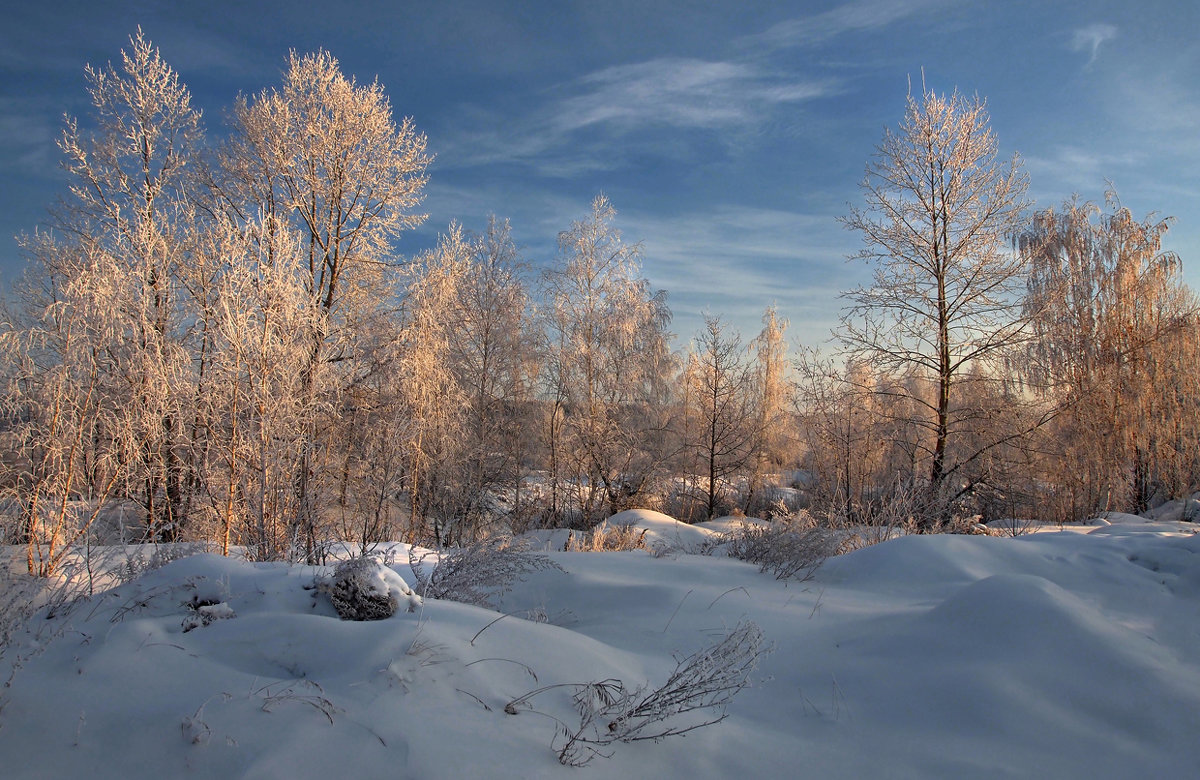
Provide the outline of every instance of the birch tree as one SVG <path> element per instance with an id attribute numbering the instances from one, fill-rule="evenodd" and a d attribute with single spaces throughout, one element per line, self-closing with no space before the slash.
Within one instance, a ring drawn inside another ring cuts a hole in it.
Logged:
<path id="1" fill-rule="evenodd" d="M 15 423 L 16 462 L 5 459 L 6 480 L 20 514 L 18 541 L 26 545 L 27 572 L 37 576 L 52 576 L 75 541 L 87 533 L 108 499 L 115 494 L 130 474 L 130 452 L 136 452 L 138 427 L 122 414 L 107 391 L 108 352 L 121 344 L 124 332 L 116 312 L 123 305 L 126 291 L 120 285 L 121 276 L 111 255 L 98 250 L 81 257 L 76 246 L 66 247 L 42 235 L 27 239 L 24 244 L 43 262 L 71 263 L 73 275 L 52 281 L 29 274 L 17 293 L 25 297 L 24 317 L 0 326 L 0 355 L 4 355 L 4 402 Z"/>
<path id="2" fill-rule="evenodd" d="M 787 345 L 785 336 L 788 322 L 780 317 L 775 306 L 771 305 L 764 312 L 762 318 L 763 328 L 750 345 L 755 360 L 756 430 L 756 441 L 744 510 L 750 512 L 760 491 L 768 469 L 781 467 L 788 456 L 790 423 L 788 412 L 794 389 L 786 374 Z"/>
<path id="3" fill-rule="evenodd" d="M 755 453 L 760 439 L 759 410 L 756 401 L 756 377 L 739 334 L 726 334 L 726 328 L 719 318 L 706 314 L 704 328 L 695 339 L 684 374 L 688 403 L 685 412 L 692 420 L 684 427 L 693 434 L 687 443 L 702 471 L 705 488 L 705 510 L 707 519 L 714 518 L 725 493 L 724 484 L 730 477 L 745 472 Z"/>
<path id="4" fill-rule="evenodd" d="M 874 284 L 850 291 L 839 334 L 850 358 L 865 361 L 876 370 L 897 374 L 913 372 L 931 384 L 931 393 L 907 394 L 923 411 L 915 421 L 924 431 L 923 450 L 930 496 L 938 495 L 948 477 L 956 480 L 951 497 L 971 487 L 962 481 L 962 468 L 976 453 L 953 454 L 950 444 L 975 418 L 970 408 L 954 402 L 957 389 L 972 366 L 993 363 L 1026 335 L 1019 296 L 1027 264 L 1021 255 L 1006 251 L 1007 239 L 1019 228 L 1028 183 L 1017 155 L 1003 161 L 982 99 L 923 91 L 919 97 L 909 96 L 903 120 L 896 131 L 887 130 L 861 184 L 865 205 L 853 208 L 842 223 L 861 234 L 864 246 L 857 257 L 874 267 Z"/>
<path id="5" fill-rule="evenodd" d="M 671 315 L 663 291 L 653 292 L 641 274 L 640 247 L 624 243 L 613 222 L 617 212 L 602 194 L 593 201 L 590 215 L 559 235 L 559 261 L 543 277 L 544 319 L 547 337 L 546 378 L 551 398 L 549 445 L 557 495 L 558 478 L 563 475 L 574 491 L 585 523 L 597 520 L 601 510 L 620 511 L 631 497 L 645 489 L 661 463 L 667 426 L 655 417 L 665 409 L 667 375 L 671 367 L 668 327 Z"/>
<path id="6" fill-rule="evenodd" d="M 120 67 L 86 68 L 95 129 L 89 132 L 70 119 L 59 143 L 71 181 L 68 194 L 54 214 L 59 237 L 35 242 L 34 263 L 51 288 L 74 278 L 87 279 L 104 263 L 114 297 L 111 323 L 118 338 L 106 345 L 104 371 L 99 380 L 121 399 L 113 410 L 133 436 L 128 478 L 139 483 L 126 489 L 145 505 L 146 531 L 151 538 L 178 538 L 185 522 L 189 497 L 185 489 L 186 447 L 182 432 L 187 402 L 187 303 L 178 288 L 179 269 L 187 260 L 186 234 L 196 182 L 192 175 L 202 134 L 199 112 L 191 107 L 189 91 L 139 29 L 122 55 Z M 64 252 L 51 247 L 54 242 L 63 243 Z"/>
<path id="7" fill-rule="evenodd" d="M 467 535 L 475 534 L 494 512 L 501 490 L 511 496 L 510 512 L 519 516 L 524 511 L 520 487 L 521 459 L 533 444 L 529 414 L 533 383 L 538 369 L 537 337 L 533 331 L 532 304 L 522 273 L 523 267 L 507 221 L 492 217 L 483 233 L 467 237 L 471 259 L 448 316 L 456 331 L 449 344 L 451 365 L 468 403 L 459 502 L 461 524 Z"/>
<path id="8" fill-rule="evenodd" d="M 1171 220 L 1149 216 L 1139 221 L 1110 191 L 1105 208 L 1075 198 L 1054 209 L 1038 212 L 1019 239 L 1019 249 L 1032 265 L 1027 303 L 1036 337 L 1026 352 L 1025 377 L 1062 411 L 1053 431 L 1053 448 L 1058 454 L 1052 473 L 1069 519 L 1104 509 L 1145 511 L 1156 493 L 1177 498 L 1196 486 L 1198 476 L 1196 411 L 1200 408 L 1200 383 L 1193 368 L 1197 345 L 1197 300 L 1180 279 L 1181 259 L 1161 246 Z"/>
<path id="9" fill-rule="evenodd" d="M 289 535 L 289 520 L 298 510 L 291 487 L 294 473 L 303 451 L 306 422 L 314 411 L 305 407 L 301 376 L 312 330 L 318 326 L 319 310 L 303 285 L 302 263 L 303 247 L 299 237 L 283 226 L 259 223 L 237 226 L 220 219 L 209 235 L 208 253 L 223 258 L 225 267 L 217 283 L 211 322 L 211 350 L 201 416 L 208 421 L 208 453 L 205 483 L 222 551 L 227 554 L 231 544 L 243 544 L 257 559 L 274 560 L 287 556 L 297 541 Z"/>
<path id="10" fill-rule="evenodd" d="M 324 51 L 302 56 L 292 52 L 281 86 L 240 101 L 234 111 L 234 137 L 223 158 L 227 207 L 241 220 L 258 213 L 280 220 L 305 237 L 304 279 L 307 294 L 318 302 L 321 318 L 310 334 L 300 390 L 315 403 L 322 372 L 335 371 L 342 379 L 328 383 L 331 388 L 343 387 L 365 368 L 355 362 L 354 332 L 380 303 L 395 298 L 392 246 L 401 233 L 423 222 L 424 216 L 416 212 L 427 177 L 426 140 L 408 117 L 397 123 L 381 84 L 360 85 L 343 75 L 336 58 Z M 315 560 L 321 476 L 327 465 L 320 450 L 330 422 L 313 419 L 295 481 L 308 559 Z M 336 406 L 332 398 L 326 400 L 327 409 Z"/>
<path id="11" fill-rule="evenodd" d="M 404 318 L 400 341 L 399 376 L 404 391 L 397 408 L 405 429 L 404 450 L 407 456 L 407 482 L 411 523 L 408 532 L 409 542 L 425 537 L 425 523 L 431 519 L 433 536 L 440 543 L 448 525 L 456 519 L 460 507 L 448 500 L 448 483 L 455 483 L 459 476 L 457 467 L 462 461 L 469 394 L 453 370 L 452 355 L 458 324 L 451 316 L 470 272 L 472 252 L 462 228 L 454 223 L 433 249 L 422 254 L 410 270 L 411 279 L 406 292 Z"/>

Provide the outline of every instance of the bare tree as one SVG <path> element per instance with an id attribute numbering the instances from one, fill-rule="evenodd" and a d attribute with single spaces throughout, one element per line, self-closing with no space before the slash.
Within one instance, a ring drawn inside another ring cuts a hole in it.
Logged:
<path id="1" fill-rule="evenodd" d="M 797 362 L 800 383 L 796 397 L 807 447 L 804 457 L 805 468 L 815 477 L 813 488 L 816 510 L 828 516 L 843 518 L 852 523 L 860 522 L 869 512 L 869 506 L 881 485 L 894 478 L 885 471 L 885 438 L 896 438 L 889 429 L 884 396 L 874 378 L 863 363 L 851 363 L 841 368 L 833 360 L 810 351 L 802 354 Z"/>
<path id="2" fill-rule="evenodd" d="M 744 509 L 748 512 L 753 511 L 754 503 L 761 492 L 768 469 L 778 469 L 783 465 L 790 449 L 789 434 L 793 428 L 789 412 L 795 387 L 787 375 L 787 352 L 786 333 L 788 321 L 780 317 L 775 306 L 771 305 L 764 312 L 762 318 L 763 328 L 750 345 L 755 358 L 756 410 L 756 443 Z"/>
<path id="3" fill-rule="evenodd" d="M 1027 350 L 1024 375 L 1062 413 L 1050 433 L 1050 450 L 1056 453 L 1046 478 L 1055 486 L 1060 510 L 1068 519 L 1110 508 L 1144 512 L 1156 494 L 1176 498 L 1197 485 L 1198 467 L 1196 410 L 1200 403 L 1200 380 L 1193 369 L 1198 344 L 1197 301 L 1180 279 L 1181 262 L 1174 253 L 1162 251 L 1162 239 L 1171 221 L 1150 216 L 1139 222 L 1110 190 L 1106 210 L 1075 198 L 1064 203 L 1060 211 L 1049 209 L 1037 213 L 1019 241 L 1019 249 L 1032 265 L 1027 302 L 1037 337 Z"/>
<path id="4" fill-rule="evenodd" d="M 1005 251 L 1007 238 L 1019 228 L 1028 183 L 1017 157 L 1001 161 L 983 101 L 954 93 L 948 97 L 925 91 L 919 97 L 909 96 L 905 116 L 897 131 L 886 131 L 861 185 L 866 206 L 852 209 L 842 223 L 860 233 L 865 245 L 858 257 L 874 265 L 874 285 L 845 293 L 850 303 L 838 334 L 851 356 L 887 373 L 912 374 L 931 385 L 930 392 L 898 390 L 923 410 L 915 421 L 926 433 L 923 450 L 931 496 L 938 494 L 947 478 L 955 476 L 976 453 L 962 453 L 952 459 L 951 443 L 963 428 L 978 421 L 972 409 L 956 402 L 956 392 L 972 366 L 993 363 L 1026 335 L 1019 295 L 1027 263 L 1021 255 Z M 950 494 L 960 493 L 970 485 L 956 484 Z"/>
<path id="5" fill-rule="evenodd" d="M 543 276 L 544 319 L 547 336 L 546 378 L 552 400 L 550 447 L 554 478 L 564 475 L 575 489 L 584 522 L 595 521 L 602 507 L 613 513 L 645 488 L 661 462 L 665 426 L 655 418 L 665 406 L 666 380 L 671 364 L 667 327 L 671 318 L 663 291 L 653 292 L 641 274 L 640 247 L 624 243 L 613 223 L 616 211 L 602 194 L 593 201 L 591 215 L 559 235 L 559 261 Z"/>
<path id="6" fill-rule="evenodd" d="M 256 213 L 278 218 L 305 236 L 305 282 L 308 294 L 320 304 L 321 322 L 309 332 L 310 343 L 300 389 L 315 402 L 322 372 L 337 370 L 341 380 L 328 383 L 329 388 L 343 387 L 364 369 L 353 346 L 355 329 L 392 295 L 389 254 L 398 235 L 425 219 L 413 211 L 421 200 L 430 158 L 426 155 L 426 141 L 407 117 L 397 125 L 381 84 L 362 86 L 343 75 L 335 58 L 325 52 L 309 55 L 292 54 L 281 86 L 239 103 L 234 111 L 234 139 L 224 156 L 226 204 L 242 220 Z M 299 503 L 299 523 L 306 538 L 306 557 L 315 561 L 319 482 L 326 463 L 319 449 L 330 424 L 313 419 L 294 481 Z M 329 398 L 325 408 L 337 408 L 334 399 Z"/>
<path id="7" fill-rule="evenodd" d="M 178 293 L 177 276 L 186 256 L 185 234 L 195 181 L 192 175 L 201 138 L 200 113 L 191 106 L 189 92 L 139 29 L 122 55 L 121 67 L 86 68 L 96 127 L 89 135 L 70 119 L 59 145 L 65 156 L 64 166 L 71 176 L 70 194 L 57 211 L 56 227 L 74 249 L 66 254 L 52 251 L 37 259 L 44 274 L 59 281 L 97 267 L 94 262 L 102 253 L 112 259 L 108 270 L 118 287 L 115 313 L 121 338 L 108 351 L 103 381 L 126 399 L 114 408 L 135 433 L 136 451 L 128 453 L 136 466 L 128 474 L 140 483 L 150 537 L 178 538 L 186 515 L 182 429 L 186 401 L 182 379 L 187 373 L 185 302 Z M 79 269 L 75 258 L 91 258 L 89 269 Z M 64 266 L 50 264 L 55 259 L 67 259 Z"/>
<path id="8" fill-rule="evenodd" d="M 684 374 L 687 402 L 685 412 L 690 421 L 686 428 L 691 434 L 686 443 L 706 476 L 706 517 L 710 519 L 716 516 L 720 500 L 723 496 L 722 484 L 731 476 L 744 473 L 756 450 L 759 439 L 759 416 L 755 401 L 755 376 L 739 334 L 726 334 L 726 328 L 718 317 L 704 315 L 705 327 L 696 337 Z"/>

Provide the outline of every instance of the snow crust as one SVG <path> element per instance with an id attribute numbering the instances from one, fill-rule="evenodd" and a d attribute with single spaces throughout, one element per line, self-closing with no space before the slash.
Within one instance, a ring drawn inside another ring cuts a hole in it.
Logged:
<path id="1" fill-rule="evenodd" d="M 311 584 L 331 568 L 244 562 L 207 554 L 178 560 L 81 604 L 67 616 L 38 617 L 5 658 L 27 657 L 0 701 L 0 754 L 5 778 L 92 776 L 151 777 L 566 777 L 582 772 L 595 777 L 1190 777 L 1200 761 L 1200 538 L 1181 525 L 1111 518 L 1084 533 L 1044 532 L 1012 539 L 981 536 L 908 536 L 832 559 L 803 585 L 782 583 L 737 560 L 683 553 L 548 553 L 565 571 L 539 571 L 504 596 L 500 612 L 428 598 L 384 621 L 344 622 Z M 505 714 L 505 703 L 542 686 L 617 678 L 629 686 L 662 683 L 680 657 L 707 646 L 747 619 L 758 624 L 775 647 L 723 722 L 663 743 L 622 744 L 584 770 L 560 766 L 550 745 L 573 709 L 567 693 L 539 695 L 536 710 Z M 715 532 L 640 510 L 622 519 L 681 542 Z M 407 566 L 380 575 L 380 589 L 400 588 Z"/>

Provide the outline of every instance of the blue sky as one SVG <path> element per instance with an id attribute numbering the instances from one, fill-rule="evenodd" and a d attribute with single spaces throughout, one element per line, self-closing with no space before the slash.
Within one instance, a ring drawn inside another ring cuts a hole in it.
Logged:
<path id="1" fill-rule="evenodd" d="M 750 339 L 765 305 L 776 302 L 799 342 L 820 343 L 838 319 L 839 292 L 869 279 L 866 267 L 844 261 L 859 245 L 835 220 L 860 198 L 857 184 L 884 128 L 901 120 L 909 79 L 986 97 L 1003 154 L 1022 154 L 1037 207 L 1056 205 L 1073 192 L 1098 201 L 1110 179 L 1135 215 L 1153 211 L 1178 217 L 1168 245 L 1182 256 L 1190 286 L 1200 283 L 1200 4 L 1193 2 L 949 2 L 945 0 L 863 0 L 856 2 L 547 1 L 215 2 L 9 2 L 0 25 L 0 285 L 7 286 L 23 264 L 10 237 L 43 224 L 47 207 L 65 188 L 55 145 L 64 113 L 87 117 L 84 65 L 114 61 L 139 23 L 192 90 L 211 137 L 224 133 L 222 115 L 235 96 L 277 83 L 288 51 L 330 50 L 360 82 L 379 77 L 399 114 L 411 115 L 436 155 L 425 205 L 427 225 L 402 240 L 398 251 L 409 254 L 430 245 L 452 219 L 479 230 L 490 212 L 509 219 L 527 260 L 538 265 L 554 257 L 556 234 L 586 214 L 591 197 L 602 190 L 613 201 L 626 239 L 643 242 L 645 271 L 653 286 L 668 289 L 681 344 L 697 330 L 703 309 L 723 315 Z"/>

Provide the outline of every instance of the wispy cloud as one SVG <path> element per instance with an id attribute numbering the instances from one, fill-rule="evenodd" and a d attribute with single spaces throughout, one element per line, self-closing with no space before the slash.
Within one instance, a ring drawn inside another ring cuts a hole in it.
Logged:
<path id="1" fill-rule="evenodd" d="M 285 68 L 287 52 L 282 47 L 275 51 L 266 51 L 192 29 L 180 31 L 169 28 L 163 31 L 161 48 L 164 57 L 171 66 L 179 71 L 185 79 L 191 74 L 216 73 L 226 76 L 235 75 L 242 81 L 267 84 L 278 81 L 279 73 Z M 358 74 L 360 81 L 370 81 L 375 74 Z M 154 29 L 147 28 L 145 32 L 148 37 L 155 33 Z M 156 45 L 160 45 L 158 38 L 150 38 Z"/>
<path id="2" fill-rule="evenodd" d="M 844 261 L 857 247 L 857 238 L 843 229 L 833 216 L 726 204 L 694 213 L 671 216 L 628 214 L 618 218 L 627 236 L 643 241 L 646 274 L 654 287 L 669 289 L 675 328 L 685 340 L 701 326 L 701 312 L 706 309 L 726 315 L 747 337 L 755 334 L 759 316 L 768 304 L 779 303 L 793 320 L 793 337 L 809 345 L 824 342 L 837 320 L 837 305 L 831 305 L 841 291 L 867 281 L 864 268 Z"/>
<path id="3" fill-rule="evenodd" d="M 649 124 L 697 128 L 706 128 L 753 122 L 775 105 L 798 102 L 830 94 L 836 88 L 829 82 L 789 80 L 760 70 L 747 63 L 679 58 L 661 58 L 645 62 L 608 68 L 589 75 L 578 83 L 579 93 L 563 101 L 556 109 L 556 123 L 560 130 L 569 131 L 594 124 L 607 123 L 619 129 Z"/>
<path id="4" fill-rule="evenodd" d="M 1196 142 L 1196 129 L 1200 124 L 1200 97 L 1196 92 L 1195 73 L 1158 62 L 1152 68 L 1149 61 L 1118 75 L 1114 80 L 1115 112 L 1140 144 L 1152 143 L 1156 152 L 1167 152 L 1180 155 L 1192 161 L 1200 159 L 1200 150 Z"/>
<path id="5" fill-rule="evenodd" d="M 1089 53 L 1089 59 L 1085 67 L 1090 67 L 1097 59 L 1100 47 L 1105 43 L 1112 40 L 1117 36 L 1118 30 L 1114 25 L 1097 22 L 1074 30 L 1071 38 L 1070 47 L 1072 51 Z"/>
<path id="6" fill-rule="evenodd" d="M 811 346 L 824 342 L 837 322 L 837 297 L 842 291 L 869 282 L 869 268 L 844 260 L 858 248 L 858 237 L 843 228 L 832 215 L 784 209 L 725 204 L 670 214 L 623 208 L 619 201 L 616 225 L 628 242 L 642 245 L 644 272 L 654 289 L 667 289 L 673 316 L 672 328 L 683 345 L 702 326 L 704 310 L 720 313 L 747 338 L 757 334 L 764 307 L 776 302 L 792 321 L 791 338 Z M 551 262 L 556 253 L 555 236 L 588 213 L 587 199 L 570 198 L 532 182 L 502 191 L 486 186 L 451 186 L 434 182 L 425 206 L 432 218 L 406 246 L 407 253 L 431 246 L 451 218 L 459 218 L 467 229 L 481 230 L 487 215 L 504 203 L 501 216 L 512 219 L 513 233 L 525 259 L 537 269 Z"/>
<path id="7" fill-rule="evenodd" d="M 490 214 L 512 221 L 513 236 L 527 261 L 535 265 L 549 262 L 556 254 L 556 238 L 559 232 L 568 228 L 572 221 L 584 218 L 589 208 L 589 200 L 595 193 L 578 199 L 530 181 L 516 183 L 480 182 L 473 179 L 466 183 L 452 184 L 435 177 L 430 182 L 427 198 L 421 207 L 429 214 L 429 220 L 414 232 L 413 245 L 405 248 L 405 252 L 431 247 L 452 219 L 469 230 L 482 231 Z"/>
<path id="8" fill-rule="evenodd" d="M 784 113 L 795 118 L 797 105 L 817 99 L 842 95 L 850 88 L 846 74 L 818 66 L 797 69 L 794 63 L 783 69 L 774 53 L 790 48 L 823 46 L 841 37 L 881 30 L 945 4 L 949 0 L 856 0 L 830 10 L 781 22 L 763 31 L 736 39 L 721 55 L 708 58 L 669 56 L 601 68 L 530 97 L 536 106 L 516 116 L 475 106 L 464 108 L 465 121 L 457 121 L 440 137 L 439 164 L 451 170 L 508 162 L 526 165 L 547 176 L 573 176 L 617 168 L 634 153 L 669 156 L 700 137 L 737 147 L 754 133 L 767 132 Z M 664 143 L 662 129 L 682 130 L 673 143 Z"/>
<path id="9" fill-rule="evenodd" d="M 742 38 L 740 42 L 743 46 L 757 48 L 765 47 L 771 49 L 812 46 L 848 33 L 878 30 L 910 17 L 938 4 L 940 0 L 862 0 L 833 8 L 824 12 L 781 22 L 760 33 Z"/>
<path id="10" fill-rule="evenodd" d="M 466 110 L 471 117 L 459 125 L 471 128 L 443 142 L 441 162 L 451 168 L 501 162 L 528 162 L 547 175 L 572 175 L 613 165 L 615 160 L 611 147 L 630 133 L 649 128 L 734 131 L 751 129 L 769 120 L 777 109 L 838 93 L 842 88 L 835 79 L 807 79 L 780 74 L 746 62 L 680 58 L 659 58 L 643 62 L 605 68 L 555 88 L 541 107 L 512 122 L 476 108 Z M 595 149 L 579 135 L 590 129 L 603 129 L 608 139 L 605 149 Z M 565 158 L 557 153 L 570 150 Z"/>
<path id="11" fill-rule="evenodd" d="M 58 156 L 56 142 L 61 132 L 61 124 L 55 124 L 55 119 L 61 120 L 61 115 L 56 116 L 51 102 L 43 98 L 16 98 L 0 97 L 0 170 L 12 171 L 24 176 L 52 179 L 56 177 Z"/>
<path id="12" fill-rule="evenodd" d="M 1136 171 L 1145 164 L 1145 155 L 1135 150 L 1115 153 L 1069 145 L 1056 146 L 1046 154 L 1025 156 L 1024 162 L 1037 191 L 1032 193 L 1037 200 L 1037 208 L 1057 206 L 1060 201 L 1077 192 L 1087 198 L 1098 199 L 1102 197 L 1106 180 L 1121 179 Z"/>

